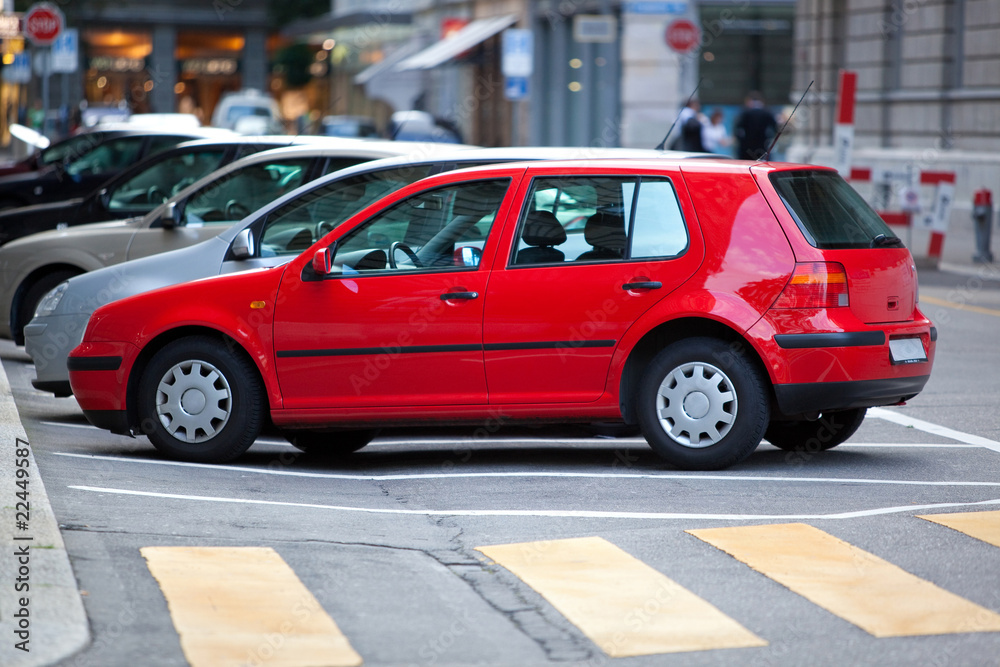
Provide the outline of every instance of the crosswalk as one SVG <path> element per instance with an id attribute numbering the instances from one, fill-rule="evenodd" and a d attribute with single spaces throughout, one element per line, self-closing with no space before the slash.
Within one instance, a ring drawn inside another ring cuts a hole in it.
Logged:
<path id="1" fill-rule="evenodd" d="M 314 665 L 349 667 L 364 664 L 363 651 L 358 651 L 280 555 L 268 547 L 171 547 L 151 546 L 140 549 L 152 576 L 160 586 L 186 659 L 192 667 L 256 664 L 283 667 Z M 746 619 L 734 618 L 603 537 L 587 537 L 479 546 L 484 566 L 504 568 L 547 601 L 570 624 L 609 658 L 769 646 L 769 639 L 745 628 Z M 747 566 L 747 576 L 762 576 L 877 638 L 992 632 L 1000 632 L 1000 615 L 810 524 L 783 523 L 686 530 L 708 549 L 718 549 Z M 917 517 L 1000 548 L 1000 511 L 923 515 Z"/>

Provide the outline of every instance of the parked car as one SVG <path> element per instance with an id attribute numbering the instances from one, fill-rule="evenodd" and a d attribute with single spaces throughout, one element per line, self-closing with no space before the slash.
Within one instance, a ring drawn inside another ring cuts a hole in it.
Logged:
<path id="1" fill-rule="evenodd" d="M 364 447 L 377 427 L 429 423 L 479 423 L 500 413 L 507 422 L 619 421 L 639 425 L 650 447 L 669 464 L 686 469 L 723 469 L 747 458 L 764 437 L 785 450 L 828 449 L 851 437 L 870 406 L 897 404 L 921 392 L 930 375 L 937 331 L 918 308 L 914 259 L 893 232 L 834 170 L 803 165 L 702 160 L 590 160 L 479 167 L 429 177 L 388 195 L 333 229 L 284 266 L 193 281 L 115 301 L 97 309 L 68 361 L 72 390 L 90 423 L 118 434 L 144 434 L 163 455 L 189 461 L 230 461 L 251 447 L 266 421 L 277 427 L 300 449 L 347 453 Z M 570 235 L 562 223 L 591 210 L 585 229 Z M 818 417 L 828 427 L 823 441 L 806 437 Z M 298 224 L 313 221 L 303 200 Z M 561 193 L 572 195 L 573 205 L 563 211 Z"/>
<path id="2" fill-rule="evenodd" d="M 159 152 L 132 165 L 85 196 L 0 211 L 0 244 L 36 232 L 101 221 L 144 215 L 199 178 L 232 161 L 263 150 L 295 144 L 321 141 L 316 137 L 291 138 L 279 136 L 245 137 L 234 134 L 225 139 L 210 139 L 185 142 Z"/>
<path id="3" fill-rule="evenodd" d="M 213 111 L 212 126 L 253 134 L 270 133 L 280 134 L 284 132 L 279 107 L 274 98 L 253 88 L 241 91 L 228 93 L 224 95 Z"/>
<path id="4" fill-rule="evenodd" d="M 6 316 L 0 320 L 0 334 L 23 344 L 23 327 L 31 318 L 42 296 L 61 282 L 75 275 L 128 260 L 191 245 L 218 234 L 234 223 L 270 201 L 323 174 L 364 161 L 435 148 L 431 145 L 353 140 L 341 140 L 333 144 L 279 148 L 246 157 L 210 174 L 178 193 L 143 217 L 83 225 L 29 235 L 0 247 L 0 312 Z"/>
<path id="5" fill-rule="evenodd" d="M 683 155 L 649 150 L 569 148 L 501 148 L 456 150 L 454 146 L 425 146 L 418 154 L 377 160 L 338 171 L 315 181 L 257 211 L 212 239 L 181 249 L 137 259 L 77 276 L 59 284 L 41 300 L 32 320 L 24 327 L 24 347 L 35 363 L 36 377 L 33 381 L 35 388 L 62 396 L 71 394 L 66 360 L 70 351 L 80 342 L 89 317 L 99 305 L 144 291 L 218 274 L 279 265 L 290 260 L 322 230 L 329 229 L 382 196 L 431 174 L 475 165 L 536 159 L 603 157 L 679 157 Z M 312 217 L 304 227 L 296 221 L 306 211 Z M 571 198 L 565 195 L 562 200 L 563 212 Z M 295 202 L 307 202 L 309 206 L 299 207 Z M 313 230 L 312 236 L 304 233 L 304 229 Z"/>
<path id="6" fill-rule="evenodd" d="M 0 210 L 83 196 L 88 194 L 111 177 L 144 157 L 189 140 L 219 136 L 220 131 L 214 128 L 191 128 L 163 132 L 146 129 L 100 130 L 83 134 L 53 145 L 48 151 L 66 145 L 57 159 L 46 152 L 49 162 L 42 164 L 35 170 L 15 173 L 0 177 Z"/>
<path id="7" fill-rule="evenodd" d="M 57 164 L 82 153 L 104 141 L 117 137 L 135 128 L 124 128 L 110 129 L 96 133 L 88 132 L 74 135 L 53 143 L 33 129 L 18 125 L 11 125 L 12 134 L 22 134 L 25 143 L 45 146 L 21 159 L 0 162 L 0 177 L 16 173 L 35 171 L 47 166 Z"/>
<path id="8" fill-rule="evenodd" d="M 394 112 L 390 118 L 388 133 L 391 138 L 399 140 L 439 142 L 444 143 L 461 143 L 462 140 L 457 128 L 448 122 L 435 117 L 424 111 L 411 110 Z"/>

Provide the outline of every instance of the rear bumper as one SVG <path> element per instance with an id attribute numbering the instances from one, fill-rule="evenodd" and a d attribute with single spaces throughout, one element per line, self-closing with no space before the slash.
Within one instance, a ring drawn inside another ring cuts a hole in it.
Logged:
<path id="1" fill-rule="evenodd" d="M 930 376 L 924 375 L 912 377 L 846 382 L 828 382 L 783 384 L 774 386 L 776 400 L 781 413 L 790 416 L 824 411 L 890 405 L 911 399 L 922 390 Z"/>

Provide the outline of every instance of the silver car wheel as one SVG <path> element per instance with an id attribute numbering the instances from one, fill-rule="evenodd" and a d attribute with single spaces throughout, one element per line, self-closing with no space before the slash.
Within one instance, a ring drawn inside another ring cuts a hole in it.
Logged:
<path id="1" fill-rule="evenodd" d="M 681 365 L 669 372 L 659 386 L 656 399 L 656 411 L 661 427 L 672 440 L 686 447 L 699 448 L 709 447 L 721 441 L 732 429 L 737 415 L 738 403 L 732 380 L 716 366 L 702 362 L 694 362 Z"/>
<path id="2" fill-rule="evenodd" d="M 181 442 L 195 444 L 208 441 L 223 429 L 229 420 L 233 405 L 231 388 L 226 378 L 213 364 L 199 360 L 188 360 L 173 365 L 160 379 L 156 392 L 156 411 L 160 422 L 169 434 Z"/>

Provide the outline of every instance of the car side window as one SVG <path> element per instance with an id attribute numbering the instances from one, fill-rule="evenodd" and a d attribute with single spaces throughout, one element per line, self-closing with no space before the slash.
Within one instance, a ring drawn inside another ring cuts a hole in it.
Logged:
<path id="1" fill-rule="evenodd" d="M 457 184 L 419 193 L 381 212 L 337 242 L 333 259 L 334 270 L 348 275 L 392 271 L 432 271 L 474 269 L 478 266 L 482 251 L 510 183 L 510 179 L 496 179 Z"/>
<path id="2" fill-rule="evenodd" d="M 198 226 L 206 224 L 231 224 L 240 220 L 261 207 L 302 184 L 312 161 L 306 157 L 293 160 L 262 162 L 246 166 L 208 184 L 189 197 L 183 212 L 183 225 Z"/>
<path id="3" fill-rule="evenodd" d="M 112 139 L 95 147 L 67 165 L 66 172 L 72 176 L 99 174 L 121 170 L 136 161 L 140 154 L 145 137 L 139 136 Z"/>
<path id="4" fill-rule="evenodd" d="M 297 254 L 362 209 L 387 194 L 397 190 L 430 174 L 435 165 L 415 165 L 364 173 L 335 181 L 306 193 L 269 214 L 260 236 L 260 255 L 265 257 Z"/>
<path id="5" fill-rule="evenodd" d="M 647 258 L 670 257 L 680 255 L 688 246 L 688 234 L 674 187 L 670 180 L 647 178 L 643 177 L 639 186 L 632 225 L 630 259 Z"/>
<path id="6" fill-rule="evenodd" d="M 184 188 L 218 167 L 225 154 L 224 149 L 180 154 L 161 161 L 121 184 L 111 194 L 107 203 L 108 209 L 112 211 L 126 209 L 150 211 Z"/>
<path id="7" fill-rule="evenodd" d="M 539 178 L 534 180 L 519 227 L 512 266 L 592 262 L 615 262 L 641 258 L 673 256 L 681 252 L 687 247 L 687 233 L 673 186 L 669 179 L 590 176 L 582 177 Z"/>

